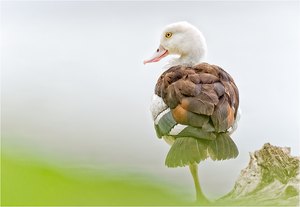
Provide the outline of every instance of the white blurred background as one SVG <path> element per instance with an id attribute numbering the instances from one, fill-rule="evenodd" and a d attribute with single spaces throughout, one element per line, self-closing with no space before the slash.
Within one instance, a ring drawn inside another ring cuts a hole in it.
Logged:
<path id="1" fill-rule="evenodd" d="M 240 91 L 242 115 L 238 129 L 233 137 L 240 150 L 238 159 L 220 162 L 204 161 L 199 168 L 204 192 L 212 197 L 224 194 L 232 188 L 240 170 L 246 166 L 249 159 L 249 152 L 259 149 L 264 143 L 269 142 L 275 145 L 292 147 L 292 155 L 299 155 L 299 125 L 300 25 L 299 2 L 140 2 L 5 2 L 1 1 L 1 50 L 2 88 L 2 146 L 25 147 L 41 154 L 64 160 L 72 167 L 87 168 L 105 166 L 111 169 L 121 168 L 130 171 L 141 171 L 178 185 L 193 193 L 192 179 L 187 168 L 168 169 L 164 165 L 164 160 L 170 146 L 156 138 L 149 110 L 149 105 L 156 81 L 167 59 L 155 64 L 143 65 L 143 60 L 151 55 L 158 46 L 160 33 L 165 25 L 182 20 L 188 21 L 198 27 L 206 37 L 209 51 L 207 62 L 221 66 L 234 77 Z"/>

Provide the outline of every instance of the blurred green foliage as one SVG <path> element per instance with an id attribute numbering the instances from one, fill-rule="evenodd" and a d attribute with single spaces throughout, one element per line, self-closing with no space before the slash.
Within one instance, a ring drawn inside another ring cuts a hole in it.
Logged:
<path id="1" fill-rule="evenodd" d="M 129 174 L 122 175 L 121 177 L 114 173 L 114 176 L 109 173 L 99 172 L 75 174 L 71 169 L 66 169 L 34 160 L 34 158 L 24 159 L 19 159 L 15 157 L 6 155 L 1 155 L 1 206 L 6 205 L 23 206 L 28 205 L 32 206 L 37 205 L 41 206 L 60 205 L 60 206 L 69 205 L 77 206 L 82 205 L 180 205 L 184 204 L 183 200 L 180 196 L 169 191 L 171 187 L 165 187 L 156 180 L 141 179 Z"/>

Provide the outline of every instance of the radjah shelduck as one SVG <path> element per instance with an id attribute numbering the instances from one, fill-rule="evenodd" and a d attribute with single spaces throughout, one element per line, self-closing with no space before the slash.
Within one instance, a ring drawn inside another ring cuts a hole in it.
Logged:
<path id="1" fill-rule="evenodd" d="M 230 136 L 237 127 L 237 122 L 239 103 L 239 94 L 238 89 L 232 77 L 224 70 L 221 67 L 203 62 L 206 55 L 206 44 L 205 39 L 200 31 L 192 25 L 186 22 L 178 22 L 166 26 L 162 33 L 159 46 L 152 57 L 148 60 L 144 60 L 144 64 L 148 63 L 157 62 L 169 55 L 177 55 L 177 57 L 171 59 L 165 68 L 166 70 L 159 78 L 156 84 L 151 106 L 152 115 L 157 136 L 164 139 L 171 147 L 167 155 L 165 162 L 166 166 L 171 167 L 178 167 L 189 166 L 195 184 L 197 201 L 204 204 L 208 202 L 201 189 L 198 177 L 198 164 L 209 157 L 213 160 L 225 160 L 237 157 L 238 153 L 237 147 Z"/>

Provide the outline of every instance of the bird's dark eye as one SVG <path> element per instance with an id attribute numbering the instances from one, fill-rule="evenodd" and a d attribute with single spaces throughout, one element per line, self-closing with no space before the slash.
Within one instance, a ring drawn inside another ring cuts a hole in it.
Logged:
<path id="1" fill-rule="evenodd" d="M 159 52 L 159 49 L 157 49 L 156 52 Z"/>
<path id="2" fill-rule="evenodd" d="M 172 35 L 172 33 L 171 32 L 167 32 L 166 34 L 165 32 L 165 36 L 166 38 L 170 38 Z"/>

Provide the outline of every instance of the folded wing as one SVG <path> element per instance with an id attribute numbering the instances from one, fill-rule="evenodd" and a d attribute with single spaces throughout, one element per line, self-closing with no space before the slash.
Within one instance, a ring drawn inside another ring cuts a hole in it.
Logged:
<path id="1" fill-rule="evenodd" d="M 203 128 L 209 123 L 213 126 L 216 132 L 226 132 L 233 124 L 235 120 L 239 103 L 238 90 L 231 76 L 218 66 L 203 63 L 193 67 L 177 66 L 171 68 L 162 74 L 156 86 L 156 94 L 161 97 L 170 109 L 174 119 L 178 123 L 190 126 Z"/>

